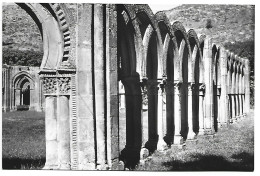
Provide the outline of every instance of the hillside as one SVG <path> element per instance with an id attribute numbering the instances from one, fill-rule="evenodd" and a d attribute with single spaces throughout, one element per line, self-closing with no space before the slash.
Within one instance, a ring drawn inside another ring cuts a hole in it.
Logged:
<path id="1" fill-rule="evenodd" d="M 196 30 L 197 34 L 202 34 L 211 35 L 214 42 L 219 43 L 224 43 L 231 42 L 233 43 L 238 41 L 242 42 L 250 40 L 254 40 L 255 16 L 255 10 L 254 6 L 248 5 L 191 5 L 185 4 L 166 11 L 165 12 L 169 19 L 171 23 L 175 21 L 179 21 L 183 23 L 184 27 L 187 29 L 192 28 Z M 211 20 L 212 28 L 207 29 L 206 26 L 207 20 Z"/>
<path id="2" fill-rule="evenodd" d="M 9 3 L 7 4 L 3 4 L 2 7 L 2 26 L 3 24 L 2 33 L 2 39 L 3 49 L 10 49 L 14 50 L 27 51 L 29 50 L 43 53 L 43 47 L 42 38 L 39 30 L 37 26 L 30 16 L 21 8 L 17 5 L 13 3 Z"/>

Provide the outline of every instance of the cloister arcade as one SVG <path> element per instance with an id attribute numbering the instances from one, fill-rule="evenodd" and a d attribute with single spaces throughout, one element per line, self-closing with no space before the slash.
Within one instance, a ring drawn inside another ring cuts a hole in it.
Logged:
<path id="1" fill-rule="evenodd" d="M 199 140 L 199 135 L 214 135 L 218 129 L 245 117 L 249 112 L 249 61 L 245 58 L 241 58 L 225 49 L 222 45 L 214 44 L 209 36 L 199 35 L 192 29 L 186 30 L 184 26 L 178 21 L 170 23 L 163 11 L 153 14 L 148 5 L 80 4 L 18 4 L 29 14 L 39 27 L 42 34 L 44 46 L 44 54 L 39 74 L 43 85 L 43 93 L 45 97 L 46 153 L 45 169 L 64 169 L 81 170 L 108 169 L 115 170 L 134 167 L 143 157 L 139 154 L 148 149 L 150 154 L 156 150 L 163 150 L 170 147 L 182 148 L 183 145 L 197 145 L 186 141 Z M 122 151 L 119 146 L 120 141 L 119 134 L 120 119 L 119 110 L 119 81 L 125 92 L 126 145 Z M 144 92 L 147 92 L 147 104 L 148 122 L 143 121 L 143 104 Z M 28 81 L 31 89 L 33 84 L 30 78 L 25 77 L 24 82 L 16 83 L 24 90 Z M 144 123 L 147 123 L 148 129 L 143 128 Z M 144 138 L 144 134 L 149 134 L 146 141 Z M 165 110 L 163 105 L 164 99 L 166 103 Z"/>

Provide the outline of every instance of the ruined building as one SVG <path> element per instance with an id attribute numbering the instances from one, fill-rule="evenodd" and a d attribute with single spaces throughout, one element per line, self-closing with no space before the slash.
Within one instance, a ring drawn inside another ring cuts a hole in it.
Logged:
<path id="1" fill-rule="evenodd" d="M 199 35 L 192 29 L 187 31 L 181 23 L 177 21 L 171 24 L 163 12 L 153 14 L 148 5 L 82 4 L 17 4 L 29 14 L 38 26 L 42 33 L 44 46 L 44 54 L 39 71 L 40 83 L 37 74 L 28 75 L 32 68 L 20 67 L 22 71 L 14 71 L 18 68 L 10 69 L 3 69 L 3 81 L 10 81 L 11 89 L 5 89 L 4 102 L 5 108 L 12 108 L 16 105 L 27 105 L 29 100 L 31 108 L 40 109 L 45 105 L 46 143 L 46 160 L 45 169 L 63 169 L 82 170 L 105 169 L 115 170 L 134 165 L 139 162 L 142 151 L 162 150 L 166 147 L 180 147 L 188 140 L 194 140 L 199 135 L 214 135 L 218 127 L 224 126 L 246 116 L 249 112 L 249 61 L 245 58 L 241 58 L 225 49 L 221 44 L 212 43 L 210 36 Z M 125 91 L 126 129 L 126 144 L 124 150 L 119 150 L 119 81 L 123 86 Z M 144 141 L 142 124 L 142 106 L 143 92 L 147 92 L 148 130 L 148 140 Z M 36 101 L 25 97 L 29 90 L 31 94 L 38 93 Z M 5 98 L 9 93 L 12 98 Z M 164 111 L 163 102 L 166 102 Z"/>

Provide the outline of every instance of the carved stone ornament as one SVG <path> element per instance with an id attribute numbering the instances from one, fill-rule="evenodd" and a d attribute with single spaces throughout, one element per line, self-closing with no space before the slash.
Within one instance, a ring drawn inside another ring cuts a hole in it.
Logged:
<path id="1" fill-rule="evenodd" d="M 60 77 L 56 80 L 58 80 L 58 83 L 59 93 L 68 93 L 70 91 L 71 87 L 70 83 L 71 79 L 68 77 Z"/>
<path id="2" fill-rule="evenodd" d="M 44 94 L 51 94 L 56 93 L 57 87 L 57 81 L 55 77 L 44 77 L 43 80 L 43 90 Z"/>
<path id="3" fill-rule="evenodd" d="M 175 82 L 174 85 L 174 93 L 176 94 L 180 94 L 180 91 L 182 83 L 180 82 Z"/>

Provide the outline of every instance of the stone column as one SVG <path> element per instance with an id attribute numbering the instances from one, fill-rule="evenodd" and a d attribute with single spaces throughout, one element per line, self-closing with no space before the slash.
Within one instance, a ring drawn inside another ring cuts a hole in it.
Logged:
<path id="1" fill-rule="evenodd" d="M 21 91 L 20 89 L 15 89 L 15 107 L 16 109 L 19 104 L 20 106 L 20 100 L 21 102 L 20 98 L 21 94 L 20 90 Z"/>
<path id="2" fill-rule="evenodd" d="M 133 77 L 128 77 L 123 79 L 122 82 L 123 83 L 125 87 L 126 105 L 126 144 L 125 148 L 121 153 L 121 154 L 125 161 L 125 165 L 127 166 L 138 163 L 139 162 L 140 156 L 140 152 L 142 144 L 142 134 L 141 119 L 142 97 L 140 80 L 138 76 L 135 77 L 131 76 Z"/>
<path id="3" fill-rule="evenodd" d="M 68 96 L 63 96 L 65 95 L 61 96 L 58 96 L 57 99 L 57 129 L 58 153 L 58 159 L 59 169 L 65 169 L 67 170 L 71 168 L 71 164 L 70 141 L 70 114 L 69 110 L 70 110 L 69 104 L 69 100 Z"/>
<path id="4" fill-rule="evenodd" d="M 242 105 L 243 107 L 242 103 L 243 105 L 241 94 L 242 96 L 242 73 L 240 73 L 239 76 L 239 95 L 238 93 L 239 101 L 239 106 L 240 104 L 239 110 L 240 108 L 239 114 L 242 119 L 243 116 L 243 112 L 242 107 L 243 109 Z"/>
<path id="5" fill-rule="evenodd" d="M 45 125 L 46 145 L 46 162 L 44 168 L 45 169 L 57 169 L 58 167 L 58 150 L 57 131 L 57 111 L 56 113 L 57 105 L 57 97 L 53 96 L 46 96 L 45 101 Z"/>
<path id="6" fill-rule="evenodd" d="M 231 91 L 232 89 L 231 98 L 232 104 L 231 102 L 232 106 L 232 117 L 231 117 L 233 122 L 237 120 L 236 117 L 236 104 L 235 89 L 235 72 L 233 72 L 232 75 L 232 86 Z"/>
<path id="7" fill-rule="evenodd" d="M 174 140 L 173 145 L 182 146 L 183 144 L 183 138 L 180 133 L 181 131 L 181 92 L 180 94 L 181 84 L 183 83 L 179 82 L 175 82 L 174 85 L 174 117 Z"/>
<path id="8" fill-rule="evenodd" d="M 239 99 L 239 80 L 238 76 L 239 78 L 239 74 L 237 71 L 235 81 L 236 81 L 235 84 L 235 90 L 236 104 L 236 119 L 240 119 L 240 116 L 239 111 L 240 113 L 239 106 L 240 108 L 239 102 L 240 104 Z"/>
<path id="9" fill-rule="evenodd" d="M 228 98 L 228 92 L 227 92 L 229 88 L 228 87 L 229 80 L 228 79 L 227 62 L 227 58 L 226 51 L 223 49 L 221 49 L 220 52 L 220 60 L 221 76 L 220 80 L 221 84 L 220 104 L 220 124 L 221 126 L 225 126 L 229 123 L 228 114 L 228 105 L 229 107 Z"/>
<path id="10" fill-rule="evenodd" d="M 166 86 L 165 84 L 166 96 L 166 129 L 166 135 L 165 139 L 167 144 L 170 145 L 173 143 L 174 133 L 174 83 L 171 81 L 167 81 Z"/>
<path id="11" fill-rule="evenodd" d="M 165 86 L 163 81 L 159 86 L 158 97 L 158 109 L 157 114 L 158 112 L 157 119 L 158 117 L 157 123 L 158 137 L 157 150 L 162 150 L 166 149 L 167 145 L 164 140 L 164 138 L 166 130 L 165 125 L 164 126 L 166 119 L 164 118 L 165 116 L 163 114 L 163 98 L 164 88 Z"/>
<path id="12" fill-rule="evenodd" d="M 192 103 L 193 98 L 193 94 L 194 86 L 195 84 L 191 82 L 192 83 L 188 83 L 188 132 L 187 139 L 192 140 L 196 139 L 196 134 L 193 129 L 193 103 L 192 105 L 193 101 Z"/>
<path id="13" fill-rule="evenodd" d="M 148 141 L 145 145 L 146 148 L 151 152 L 152 152 L 157 149 L 158 136 L 157 131 L 157 125 L 158 105 L 158 86 L 159 82 L 156 80 L 148 80 L 147 83 L 148 104 Z"/>
<path id="14" fill-rule="evenodd" d="M 245 83 L 244 81 L 245 89 L 245 111 L 246 115 L 249 115 L 250 111 L 250 69 L 249 60 L 247 59 L 245 59 Z"/>
<path id="15" fill-rule="evenodd" d="M 221 122 L 220 117 L 221 119 L 221 113 L 220 115 L 221 111 L 221 107 L 220 109 L 221 104 L 220 103 L 221 89 L 220 85 L 217 85 L 217 92 L 216 97 L 217 95 L 216 100 L 216 104 L 217 108 L 216 106 L 217 110 L 217 119 L 218 127 L 221 127 L 220 120 Z"/>
<path id="16" fill-rule="evenodd" d="M 106 132 L 105 125 L 105 91 L 105 81 L 106 83 L 105 76 L 105 72 L 104 68 L 105 64 L 105 55 L 104 50 L 105 52 L 104 43 L 104 24 L 103 5 L 101 4 L 94 4 L 94 62 L 95 90 L 95 103 L 96 111 L 95 109 L 96 117 L 96 153 L 97 151 L 96 161 L 97 169 L 102 169 L 105 167 L 106 159 L 106 139 L 105 130 Z"/>
<path id="17" fill-rule="evenodd" d="M 212 65 L 212 44 L 211 39 L 207 38 L 206 38 L 204 42 L 204 59 L 205 63 L 204 68 L 205 66 L 205 73 L 204 71 L 205 77 L 204 75 L 205 80 L 205 84 L 206 88 L 205 93 L 205 127 L 205 133 L 209 135 L 211 135 L 215 133 L 214 128 L 214 124 L 213 97 L 213 79 L 212 72 L 213 74 Z"/>
<path id="18" fill-rule="evenodd" d="M 205 134 L 204 121 L 205 116 L 204 115 L 204 109 L 205 105 L 204 103 L 205 89 L 205 85 L 204 83 L 200 83 L 199 88 L 199 135 L 203 135 Z"/>

